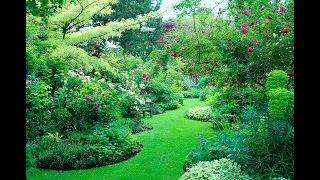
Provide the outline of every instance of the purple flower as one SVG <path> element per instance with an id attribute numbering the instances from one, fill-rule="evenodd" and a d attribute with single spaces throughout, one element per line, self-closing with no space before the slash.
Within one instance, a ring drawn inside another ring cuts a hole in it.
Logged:
<path id="1" fill-rule="evenodd" d="M 80 119 L 79 124 L 83 124 L 83 121 L 81 120 Z"/>

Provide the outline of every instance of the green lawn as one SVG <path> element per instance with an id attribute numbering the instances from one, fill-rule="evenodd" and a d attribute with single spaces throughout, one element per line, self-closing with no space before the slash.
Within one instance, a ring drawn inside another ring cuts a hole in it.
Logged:
<path id="1" fill-rule="evenodd" d="M 214 132 L 211 128 L 211 123 L 207 122 L 202 122 L 191 120 L 184 118 L 184 115 L 188 108 L 196 106 L 205 106 L 204 102 L 200 101 L 197 99 L 184 99 L 184 106 L 176 110 L 168 111 L 165 113 L 153 116 L 152 118 L 146 116 L 143 120 L 152 124 L 153 130 L 143 132 L 133 135 L 144 145 L 143 149 L 140 153 L 126 161 L 118 163 L 113 165 L 83 170 L 78 170 L 64 171 L 60 172 L 51 170 L 42 170 L 31 178 L 29 179 L 53 180 L 57 179 L 62 180 L 177 180 L 183 173 L 182 167 L 185 158 L 193 146 L 198 145 L 198 134 L 202 132 L 205 137 L 211 136 Z"/>

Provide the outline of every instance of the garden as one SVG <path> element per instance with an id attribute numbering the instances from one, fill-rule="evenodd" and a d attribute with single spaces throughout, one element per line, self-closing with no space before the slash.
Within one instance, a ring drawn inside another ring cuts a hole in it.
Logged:
<path id="1" fill-rule="evenodd" d="M 213 7 L 206 6 L 201 0 L 178 0 L 169 7 L 177 12 L 177 18 L 163 19 L 164 12 L 160 11 L 161 0 L 26 0 L 26 179 L 65 179 L 164 180 L 195 180 L 199 179 L 218 180 L 294 180 L 294 0 L 222 0 Z M 222 8 L 221 3 L 227 4 Z"/>

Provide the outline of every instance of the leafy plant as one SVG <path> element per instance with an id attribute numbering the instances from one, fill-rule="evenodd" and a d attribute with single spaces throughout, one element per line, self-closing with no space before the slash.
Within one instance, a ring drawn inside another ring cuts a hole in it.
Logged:
<path id="1" fill-rule="evenodd" d="M 215 180 L 228 179 L 241 180 L 245 180 L 253 179 L 243 171 L 241 170 L 241 166 L 236 162 L 232 160 L 226 158 L 222 158 L 218 160 L 208 161 L 201 161 L 195 164 L 186 172 L 179 178 L 179 180 L 200 179 Z"/>
<path id="2" fill-rule="evenodd" d="M 197 107 L 193 107 L 189 109 L 188 109 L 185 115 L 188 118 L 195 120 L 205 121 L 209 121 L 210 118 L 211 120 L 212 114 L 212 110 L 210 106 L 200 107 L 202 106 L 195 106 Z"/>

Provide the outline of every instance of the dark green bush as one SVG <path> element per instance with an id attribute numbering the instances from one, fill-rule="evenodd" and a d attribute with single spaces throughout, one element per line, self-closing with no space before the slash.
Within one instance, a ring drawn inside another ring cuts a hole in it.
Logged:
<path id="1" fill-rule="evenodd" d="M 89 134 L 85 134 L 72 132 L 67 139 L 63 139 L 57 136 L 51 136 L 47 135 L 42 137 L 37 150 L 38 151 L 37 158 L 37 167 L 48 169 L 83 169 L 111 164 L 127 159 L 141 151 L 142 146 L 136 139 L 131 136 L 130 129 L 117 123 L 112 123 L 106 124 L 98 123 L 92 128 L 92 132 Z"/>

